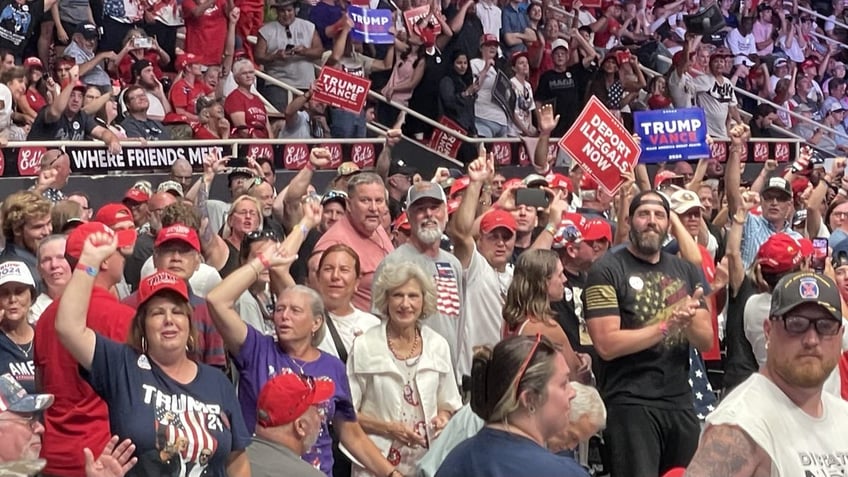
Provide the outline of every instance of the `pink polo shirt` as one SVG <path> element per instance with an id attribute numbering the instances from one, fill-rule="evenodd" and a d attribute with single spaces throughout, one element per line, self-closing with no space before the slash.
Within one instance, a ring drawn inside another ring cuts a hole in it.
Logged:
<path id="1" fill-rule="evenodd" d="M 327 230 L 319 240 L 313 250 L 315 252 L 323 251 L 333 245 L 341 243 L 350 246 L 359 256 L 361 272 L 359 284 L 352 300 L 353 305 L 360 310 L 371 310 L 371 292 L 373 277 L 378 266 L 384 257 L 394 250 L 391 240 L 384 228 L 380 227 L 369 237 L 362 236 L 360 232 L 352 226 L 347 216 L 344 216 Z"/>

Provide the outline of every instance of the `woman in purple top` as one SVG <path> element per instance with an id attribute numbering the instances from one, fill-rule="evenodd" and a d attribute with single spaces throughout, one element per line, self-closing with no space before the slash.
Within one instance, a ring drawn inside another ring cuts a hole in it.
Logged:
<path id="1" fill-rule="evenodd" d="M 298 374 L 333 380 L 336 394 L 326 404 L 326 416 L 316 445 L 302 457 L 330 477 L 333 465 L 332 439 L 327 426 L 331 424 L 340 441 L 365 468 L 377 475 L 391 476 L 396 473 L 393 466 L 385 459 L 357 422 L 344 365 L 340 360 L 319 350 L 316 345 L 323 339 L 323 323 L 324 309 L 321 297 L 312 289 L 302 286 L 290 286 L 278 292 L 273 317 L 276 336 L 264 336 L 243 321 L 234 308 L 234 303 L 258 276 L 268 270 L 272 273 L 272 283 L 293 284 L 288 269 L 307 232 L 321 221 L 321 205 L 317 202 L 306 202 L 304 206 L 304 218 L 282 244 L 270 242 L 251 260 L 233 272 L 207 295 L 211 315 L 240 374 L 239 398 L 249 430 L 255 428 L 257 396 L 263 385 L 272 377 L 287 368 Z"/>

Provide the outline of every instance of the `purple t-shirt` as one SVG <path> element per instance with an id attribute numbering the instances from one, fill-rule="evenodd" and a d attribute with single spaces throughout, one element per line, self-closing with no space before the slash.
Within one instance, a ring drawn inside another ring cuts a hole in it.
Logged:
<path id="1" fill-rule="evenodd" d="M 256 425 L 257 400 L 259 392 L 268 380 L 284 369 L 289 369 L 295 373 L 320 378 L 328 378 L 334 382 L 335 390 L 333 398 L 325 404 L 325 416 L 317 442 L 302 458 L 329 476 L 332 475 L 333 460 L 332 445 L 332 437 L 328 428 L 328 420 L 342 419 L 348 421 L 356 421 L 356 415 L 352 401 L 350 388 L 344 364 L 337 358 L 321 351 L 318 359 L 305 363 L 296 362 L 279 348 L 271 336 L 264 336 L 252 327 L 248 326 L 248 333 L 238 355 L 233 356 L 234 362 L 239 371 L 238 395 L 246 425 L 249 432 L 253 433 Z"/>

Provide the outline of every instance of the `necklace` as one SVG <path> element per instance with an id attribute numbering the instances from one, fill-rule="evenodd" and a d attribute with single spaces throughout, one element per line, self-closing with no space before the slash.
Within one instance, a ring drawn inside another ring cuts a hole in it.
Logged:
<path id="1" fill-rule="evenodd" d="M 409 352 L 405 357 L 401 357 L 395 349 L 392 342 L 392 338 L 389 337 L 387 332 L 387 342 L 389 349 L 392 353 L 397 359 L 402 361 L 406 361 L 413 357 L 416 353 L 417 348 L 420 343 L 420 331 L 416 328 L 414 341 L 411 348 Z"/>
<path id="2" fill-rule="evenodd" d="M 303 362 L 303 364 L 298 363 L 298 362 L 295 358 L 288 354 L 286 355 L 289 361 L 299 370 L 301 375 L 307 375 L 304 371 L 303 366 L 306 365 L 306 361 Z"/>
<path id="3" fill-rule="evenodd" d="M 9 335 L 4 333 L 7 339 L 27 358 L 29 358 L 34 344 L 34 340 L 30 341 L 26 349 L 14 341 Z"/>

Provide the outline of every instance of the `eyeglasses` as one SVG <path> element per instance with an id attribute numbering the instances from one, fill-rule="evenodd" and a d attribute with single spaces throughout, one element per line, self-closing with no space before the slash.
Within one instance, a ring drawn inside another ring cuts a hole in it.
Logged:
<path id="1" fill-rule="evenodd" d="M 250 247 L 254 243 L 263 240 L 269 239 L 279 243 L 280 238 L 274 231 L 269 229 L 270 230 L 259 230 L 251 232 L 245 235 L 242 241 L 242 248 L 246 249 Z"/>
<path id="2" fill-rule="evenodd" d="M 41 422 L 41 414 L 32 414 L 28 416 L 23 416 L 12 418 L 0 418 L 0 421 L 16 422 L 27 425 L 30 429 L 34 431 Z"/>
<path id="3" fill-rule="evenodd" d="M 536 351 L 541 340 L 541 334 L 537 333 L 533 344 L 530 350 L 522 364 L 517 375 L 515 380 L 516 394 L 515 398 L 518 399 L 519 395 L 519 385 L 524 376 L 529 365 Z"/>
<path id="4" fill-rule="evenodd" d="M 235 211 L 234 210 L 233 215 L 237 215 L 241 217 L 258 217 L 258 215 L 257 211 L 250 209 L 242 209 L 244 210 Z"/>
<path id="5" fill-rule="evenodd" d="M 831 217 L 839 219 L 845 219 L 848 215 L 848 211 L 841 211 L 837 212 L 832 212 Z"/>
<path id="6" fill-rule="evenodd" d="M 782 318 L 785 330 L 790 334 L 795 335 L 800 335 L 804 334 L 809 330 L 811 326 L 814 326 L 817 333 L 821 336 L 832 336 L 836 335 L 840 332 L 842 325 L 841 321 L 827 318 L 819 319 L 813 319 L 802 316 L 796 316 L 786 315 L 782 317 L 774 317 L 771 319 Z"/>

